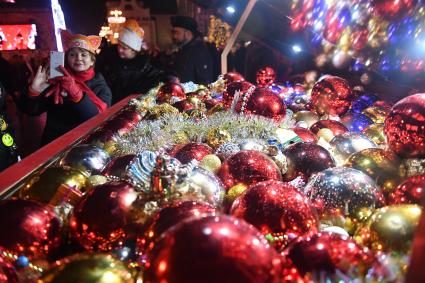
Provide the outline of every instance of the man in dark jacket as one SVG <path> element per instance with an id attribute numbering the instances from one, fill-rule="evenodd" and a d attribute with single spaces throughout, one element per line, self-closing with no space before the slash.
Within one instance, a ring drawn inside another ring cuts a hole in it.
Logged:
<path id="1" fill-rule="evenodd" d="M 187 82 L 191 81 L 198 84 L 207 84 L 214 81 L 212 56 L 208 46 L 201 38 L 201 34 L 197 29 L 197 23 L 193 18 L 185 16 L 176 16 L 171 18 L 172 32 L 172 40 L 178 47 L 178 51 L 172 55 L 172 70 L 180 80 L 180 82 Z"/>

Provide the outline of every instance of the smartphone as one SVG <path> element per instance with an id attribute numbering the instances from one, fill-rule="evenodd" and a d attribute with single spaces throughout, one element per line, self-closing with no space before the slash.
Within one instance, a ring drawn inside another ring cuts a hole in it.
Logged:
<path id="1" fill-rule="evenodd" d="M 64 56 L 65 58 L 64 52 L 52 51 L 50 51 L 50 65 L 49 78 L 53 78 L 61 76 L 63 76 L 63 73 L 59 71 L 59 66 L 64 66 Z"/>

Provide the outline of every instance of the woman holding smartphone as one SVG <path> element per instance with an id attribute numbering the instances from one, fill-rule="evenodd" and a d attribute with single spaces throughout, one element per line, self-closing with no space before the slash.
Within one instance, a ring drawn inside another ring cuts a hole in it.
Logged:
<path id="1" fill-rule="evenodd" d="M 29 87 L 28 93 L 23 103 L 25 112 L 34 115 L 38 115 L 47 111 L 47 119 L 42 138 L 42 145 L 46 144 L 67 132 L 83 122 L 104 111 L 111 103 L 112 94 L 102 75 L 94 72 L 95 57 L 95 53 L 101 42 L 101 37 L 95 36 L 73 35 L 66 31 L 62 31 L 62 39 L 65 51 L 65 66 L 59 66 L 58 68 L 63 75 L 48 80 L 48 73 L 46 68 L 39 67 L 35 76 Z"/>

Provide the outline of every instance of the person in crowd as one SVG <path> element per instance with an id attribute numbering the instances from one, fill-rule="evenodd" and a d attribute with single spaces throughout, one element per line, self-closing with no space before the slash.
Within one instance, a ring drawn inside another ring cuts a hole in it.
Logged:
<path id="1" fill-rule="evenodd" d="M 208 46 L 202 39 L 202 35 L 198 30 L 196 21 L 192 17 L 184 16 L 175 16 L 171 18 L 172 32 L 172 39 L 179 49 L 172 55 L 171 72 L 175 74 L 180 80 L 182 83 L 191 81 L 198 84 L 207 84 L 214 81 L 214 72 L 212 55 Z"/>
<path id="2" fill-rule="evenodd" d="M 118 45 L 112 45 L 102 50 L 97 59 L 96 70 L 104 75 L 106 80 L 112 91 L 113 96 L 112 103 L 115 103 L 132 94 L 142 94 L 146 92 L 157 85 L 161 79 L 162 73 L 151 64 L 150 57 L 147 53 L 142 52 L 142 48 L 144 31 L 135 20 L 129 19 L 124 24 L 118 39 Z"/>
<path id="3" fill-rule="evenodd" d="M 65 66 L 58 66 L 63 75 L 52 79 L 48 79 L 48 71 L 40 65 L 34 78 L 31 83 L 23 105 L 26 112 L 33 115 L 38 115 L 47 111 L 47 119 L 42 138 L 42 144 L 44 145 L 59 137 L 80 124 L 85 121 L 104 111 L 111 103 L 112 94 L 105 80 L 102 75 L 94 71 L 95 57 L 95 53 L 99 46 L 101 41 L 101 37 L 95 36 L 74 35 L 66 31 L 62 31 L 61 35 L 65 51 Z"/>
<path id="4" fill-rule="evenodd" d="M 6 96 L 7 94 L 5 89 L 0 82 L 0 140 L 1 138 L 0 145 L 0 171 L 2 171 L 11 165 L 15 163 L 20 159 L 15 139 L 14 138 L 13 130 L 10 125 L 10 121 L 7 116 L 6 107 Z"/>

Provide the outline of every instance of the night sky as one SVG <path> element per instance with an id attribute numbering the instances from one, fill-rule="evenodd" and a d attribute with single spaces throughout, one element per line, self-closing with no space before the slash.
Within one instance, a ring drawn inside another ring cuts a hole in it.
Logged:
<path id="1" fill-rule="evenodd" d="M 101 26 L 106 22 L 106 11 L 105 0 L 59 0 L 59 4 L 60 3 L 65 16 L 65 20 L 68 28 L 74 33 L 91 34 L 98 34 Z"/>

